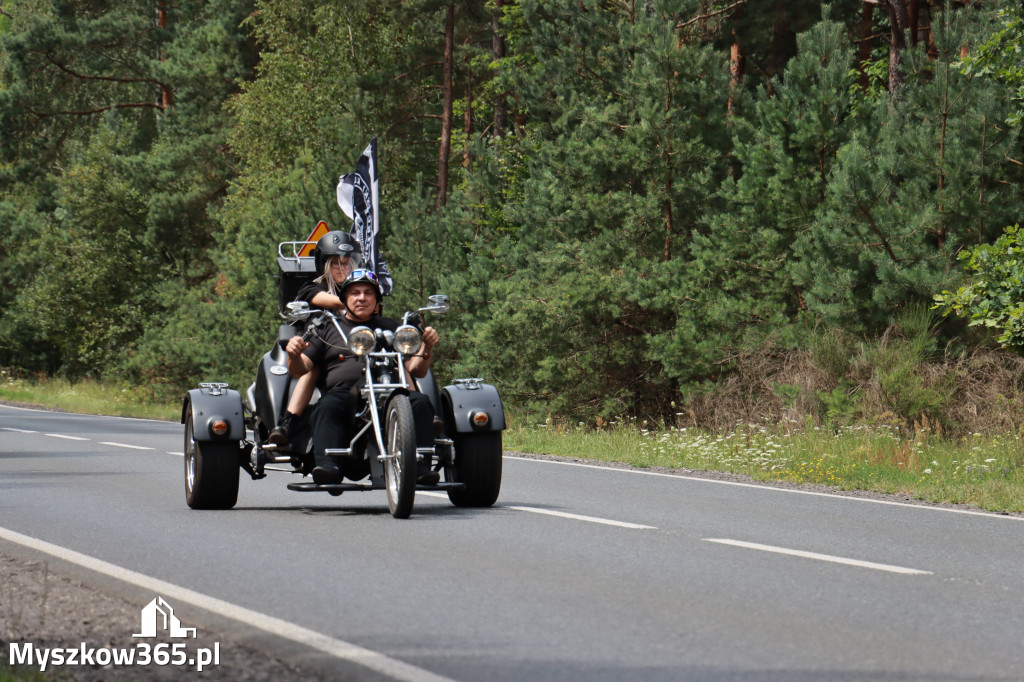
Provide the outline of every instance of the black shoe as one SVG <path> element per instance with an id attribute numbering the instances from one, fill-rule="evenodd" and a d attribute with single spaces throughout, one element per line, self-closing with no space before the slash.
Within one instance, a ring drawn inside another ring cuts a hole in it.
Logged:
<path id="1" fill-rule="evenodd" d="M 438 484 L 440 477 L 439 473 L 435 471 L 431 471 L 427 471 L 419 474 L 417 478 L 417 483 L 421 485 L 434 485 Z"/>
<path id="2" fill-rule="evenodd" d="M 278 424 L 270 433 L 269 438 L 269 442 L 278 446 L 286 446 L 290 444 L 290 435 L 289 431 L 292 427 L 294 416 L 292 413 L 286 411 L 280 419 Z"/>
<path id="3" fill-rule="evenodd" d="M 318 466 L 313 469 L 312 476 L 314 483 L 319 485 L 330 484 L 337 484 L 342 482 L 342 476 L 341 472 L 337 467 L 329 466 Z"/>

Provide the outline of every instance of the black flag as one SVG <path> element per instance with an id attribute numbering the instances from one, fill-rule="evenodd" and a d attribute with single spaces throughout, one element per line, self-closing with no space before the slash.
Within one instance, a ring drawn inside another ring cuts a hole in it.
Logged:
<path id="1" fill-rule="evenodd" d="M 353 220 L 352 236 L 361 246 L 365 268 L 370 269 L 376 274 L 384 295 L 389 295 L 393 285 L 392 277 L 386 263 L 380 253 L 378 242 L 379 230 L 379 215 L 377 163 L 377 138 L 373 137 L 357 162 L 355 172 L 340 177 L 337 187 L 337 201 L 343 212 Z"/>

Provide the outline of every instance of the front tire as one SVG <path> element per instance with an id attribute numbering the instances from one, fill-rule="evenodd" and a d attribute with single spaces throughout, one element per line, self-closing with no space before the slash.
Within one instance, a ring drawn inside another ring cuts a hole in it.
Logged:
<path id="1" fill-rule="evenodd" d="M 221 442 L 197 441 L 195 437 L 194 422 L 191 405 L 188 409 L 184 441 L 185 481 L 186 502 L 191 509 L 230 509 L 236 504 L 239 484 L 238 446 L 236 442 Z"/>
<path id="2" fill-rule="evenodd" d="M 448 490 L 449 499 L 455 505 L 461 507 L 488 507 L 493 505 L 497 498 L 500 490 L 502 470 L 502 446 L 501 431 L 494 432 L 456 434 L 453 438 L 455 450 L 455 463 L 446 469 L 446 479 L 464 483 L 465 488 Z"/>
<path id="3" fill-rule="evenodd" d="M 399 394 L 393 397 L 388 405 L 385 426 L 387 457 L 385 461 L 385 478 L 388 497 L 389 509 L 393 517 L 403 519 L 411 515 L 415 494 L 417 471 L 417 461 L 415 427 L 412 409 L 408 396 Z"/>

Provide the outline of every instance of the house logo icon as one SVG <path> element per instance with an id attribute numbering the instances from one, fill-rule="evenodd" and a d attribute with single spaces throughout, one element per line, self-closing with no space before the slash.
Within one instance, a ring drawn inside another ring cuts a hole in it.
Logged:
<path id="1" fill-rule="evenodd" d="M 158 596 L 141 610 L 141 633 L 132 635 L 135 637 L 156 637 L 159 630 L 166 631 L 170 638 L 187 638 L 190 632 L 192 637 L 196 638 L 196 628 L 183 628 L 178 618 L 174 616 L 172 608 L 162 597 Z"/>

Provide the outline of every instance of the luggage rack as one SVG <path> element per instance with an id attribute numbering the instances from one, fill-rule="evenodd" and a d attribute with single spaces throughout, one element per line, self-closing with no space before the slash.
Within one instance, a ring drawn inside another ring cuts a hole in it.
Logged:
<path id="1" fill-rule="evenodd" d="M 312 260 L 313 256 L 299 256 L 301 250 L 307 246 L 315 246 L 316 242 L 302 241 L 285 241 L 278 244 L 278 257 L 284 259 L 297 261 L 301 258 L 308 258 Z"/>
<path id="2" fill-rule="evenodd" d="M 279 243 L 277 260 L 278 270 L 277 276 L 279 297 L 279 312 L 282 317 L 286 317 L 286 307 L 289 302 L 293 301 L 301 288 L 317 276 L 314 256 L 299 256 L 302 249 L 310 245 L 315 245 L 315 242 L 303 241 L 287 241 Z"/>

